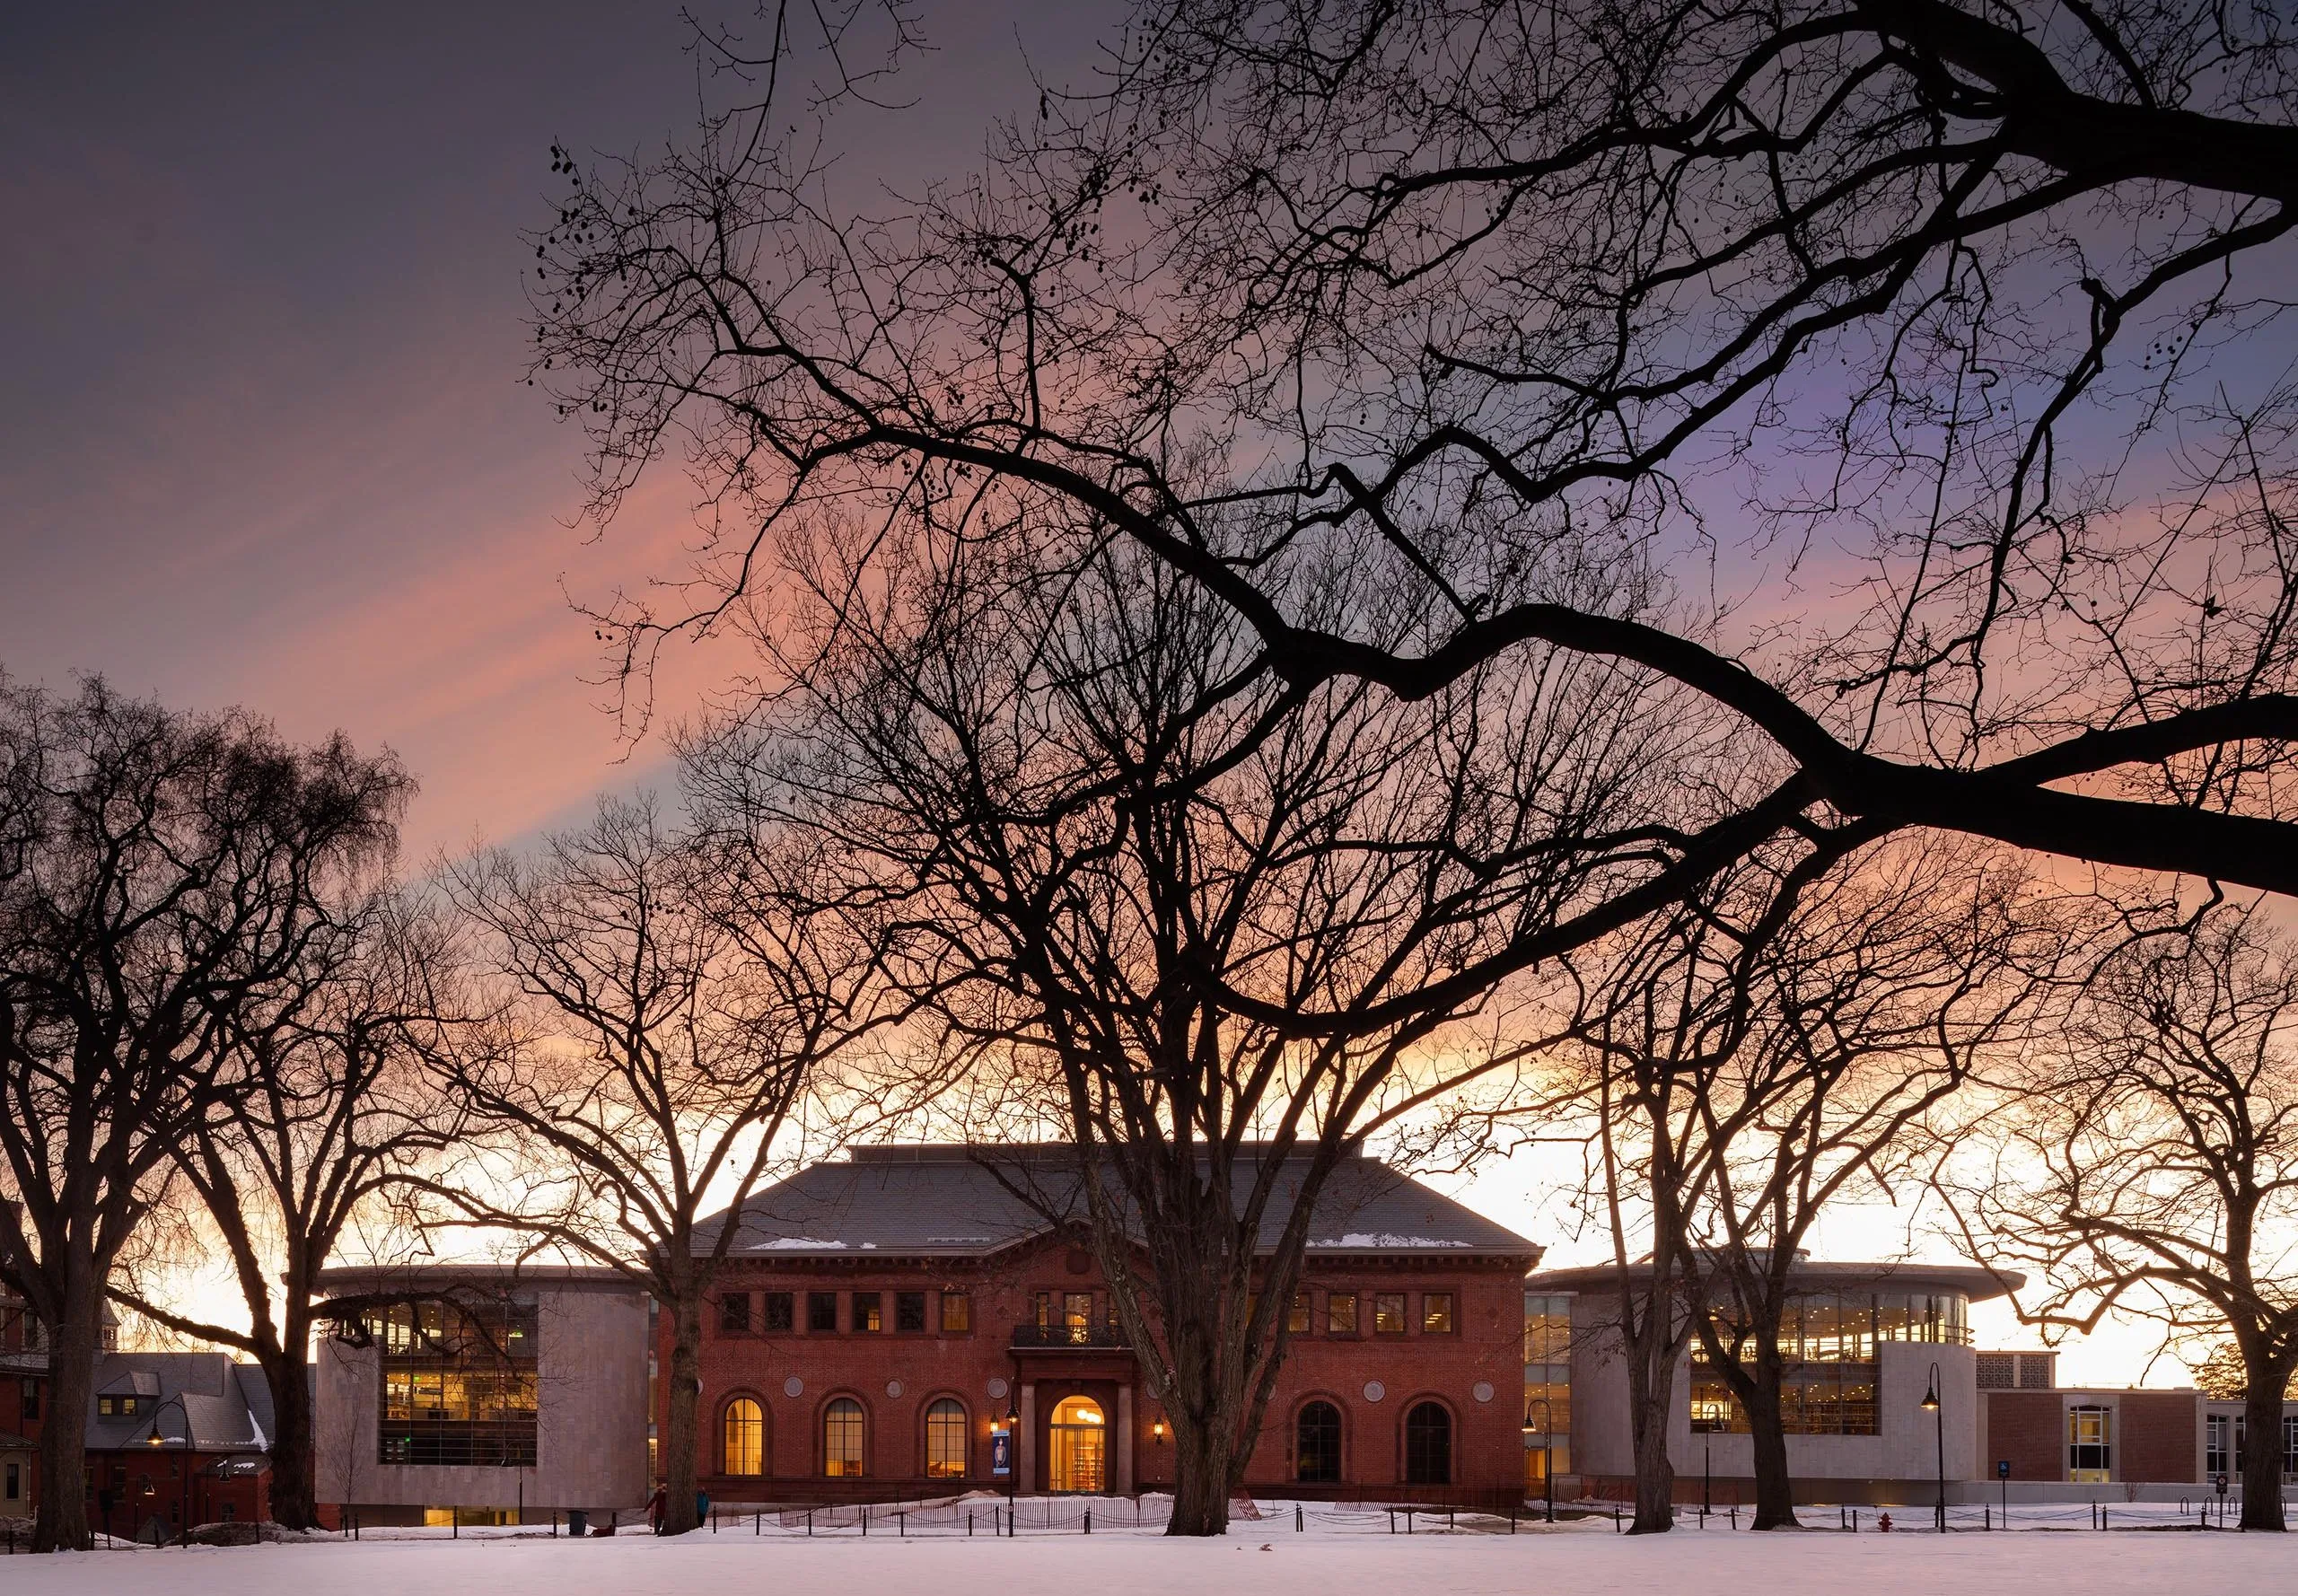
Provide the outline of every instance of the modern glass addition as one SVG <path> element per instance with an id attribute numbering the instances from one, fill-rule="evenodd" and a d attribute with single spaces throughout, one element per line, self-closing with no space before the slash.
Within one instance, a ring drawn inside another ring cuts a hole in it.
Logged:
<path id="1" fill-rule="evenodd" d="M 1447 1485 L 1451 1483 L 1452 1425 L 1451 1414 L 1436 1402 L 1421 1402 L 1409 1410 L 1405 1421 L 1406 1460 L 1406 1483 L 1417 1485 Z"/>
<path id="2" fill-rule="evenodd" d="M 764 1414 L 759 1402 L 748 1398 L 739 1398 L 726 1405 L 722 1425 L 722 1471 L 728 1476 L 758 1477 L 764 1473 Z"/>
<path id="3" fill-rule="evenodd" d="M 1303 1405 L 1296 1419 L 1295 1454 L 1295 1480 L 1310 1484 L 1337 1484 L 1342 1479 L 1342 1418 L 1338 1407 L 1329 1401 L 1312 1400 Z"/>
<path id="4" fill-rule="evenodd" d="M 960 1478 L 967 1474 L 969 1421 L 965 1407 L 954 1399 L 943 1398 L 929 1405 L 925 1418 L 926 1476 L 936 1478 Z"/>
<path id="5" fill-rule="evenodd" d="M 823 1412 L 824 1474 L 829 1478 L 864 1477 L 864 1414 L 859 1403 L 846 1397 L 834 1399 Z"/>
<path id="6" fill-rule="evenodd" d="M 1968 1299 L 1958 1293 L 1831 1293 L 1793 1299 L 1784 1309 L 1780 1330 L 1783 1426 L 1787 1434 L 1870 1435 L 1879 1434 L 1877 1347 L 1885 1341 L 1961 1345 L 1969 1343 Z M 1709 1372 L 1704 1348 L 1692 1347 L 1691 1428 L 1696 1433 L 1748 1433 L 1748 1417 L 1721 1376 Z M 1751 1337 L 1741 1348 L 1741 1358 L 1753 1362 L 1756 1347 Z"/>
<path id="7" fill-rule="evenodd" d="M 531 1467 L 536 1463 L 539 1331 L 534 1299 L 512 1297 L 464 1304 L 433 1302 L 399 1304 L 369 1316 L 366 1327 L 380 1352 L 378 1461 L 399 1465 Z"/>
<path id="8" fill-rule="evenodd" d="M 1556 1365 L 1569 1364 L 1571 1352 L 1570 1296 L 1527 1293 L 1524 1299 L 1525 1328 L 1524 1362 L 1529 1365 L 1544 1364 Z"/>
<path id="9" fill-rule="evenodd" d="M 1872 1435 L 1879 1434 L 1878 1366 L 1873 1364 L 1806 1363 L 1786 1365 L 1781 1378 L 1782 1425 L 1784 1434 L 1814 1435 Z M 1721 1376 L 1702 1373 L 1696 1365 L 1691 1391 L 1690 1426 L 1693 1433 L 1749 1434 L 1750 1425 L 1745 1412 Z"/>

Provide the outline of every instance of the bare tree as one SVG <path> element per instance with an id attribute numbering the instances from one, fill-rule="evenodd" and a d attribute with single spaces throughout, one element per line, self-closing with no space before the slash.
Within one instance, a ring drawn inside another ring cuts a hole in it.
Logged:
<path id="1" fill-rule="evenodd" d="M 48 1332 L 51 1406 L 40 1436 L 41 1493 L 32 1541 L 37 1550 L 76 1549 L 88 1537 L 81 1481 L 91 1389 L 112 1267 L 166 1184 L 171 1157 L 235 1091 L 230 1043 L 239 1022 L 289 981 L 315 940 L 329 934 L 337 887 L 388 854 L 409 783 L 390 759 L 362 759 L 342 741 L 296 749 L 243 713 L 194 717 L 118 697 L 96 680 L 68 699 L 15 688 L 0 700 L 0 1141 L 11 1202 L 0 1206 L 0 1269 Z"/>
<path id="2" fill-rule="evenodd" d="M 2294 744 L 2292 392 L 2245 356 L 2281 311 L 2271 271 L 2298 162 L 2291 39 L 2275 8 L 2129 0 L 1812 0 L 1752 9 L 1663 0 L 1252 5 L 1241 0 L 1163 0 L 1141 7 L 1102 85 L 1023 110 L 980 179 L 866 217 L 838 209 L 801 147 L 759 117 L 713 118 L 694 145 L 645 167 L 587 164 L 536 241 L 537 375 L 592 440 L 592 510 L 602 521 L 665 449 L 681 449 L 722 520 L 696 568 L 600 616 L 617 663 L 642 675 L 660 641 L 774 597 L 788 545 L 908 517 L 965 536 L 985 501 L 1098 520 L 1230 604 L 1295 688 L 1350 677 L 1416 700 L 1529 645 L 1569 649 L 1670 676 L 1743 726 L 1766 780 L 1747 806 L 1662 848 L 1622 888 L 1687 889 L 1805 817 L 1956 830 L 2106 864 L 2298 889 L 2277 782 Z M 1555 595 L 1525 574 L 1560 545 L 1601 562 L 1712 572 L 1709 600 L 1658 616 Z M 1318 609 L 1302 571 L 1353 560 L 1425 597 L 1438 619 L 1402 637 Z M 1527 931 L 1485 959 L 1493 979 L 1597 934 L 1581 923 Z M 1808 580 L 1849 595 L 1838 603 L 1778 602 Z"/>
<path id="3" fill-rule="evenodd" d="M 1754 1453 L 1759 1530 L 1794 1523 L 1783 1402 L 1783 1318 L 1794 1299 L 1794 1267 L 1812 1224 L 1846 1196 L 1887 1196 L 1908 1174 L 1932 1116 L 1990 1057 L 2018 1047 L 2067 954 L 2066 916 L 2036 896 L 2017 864 L 1987 848 L 1905 846 L 1869 853 L 1855 873 L 1838 871 L 1797 892 L 1774 936 L 1752 938 L 1725 978 L 1753 1019 L 1750 1031 L 1693 1106 L 1715 1168 L 1679 1253 L 1705 1358 L 1748 1416 Z"/>
<path id="4" fill-rule="evenodd" d="M 754 845 L 731 853 L 664 823 L 653 799 L 603 800 L 587 828 L 547 837 L 532 859 L 487 850 L 448 867 L 448 891 L 480 936 L 479 960 L 499 978 L 501 1002 L 491 1022 L 459 1026 L 436 1060 L 444 1082 L 496 1142 L 428 1188 L 465 1221 L 509 1229 L 532 1250 L 552 1250 L 619 1271 L 660 1302 L 671 1327 L 660 1465 L 668 1481 L 665 1532 L 695 1529 L 701 1318 L 739 1226 L 700 1223 L 718 1206 L 734 1213 L 785 1160 L 820 1071 L 898 1013 L 874 1003 L 873 956 L 807 895 L 815 861 L 805 847 Z"/>
<path id="5" fill-rule="evenodd" d="M 1591 1192 L 1613 1238 L 1620 1309 L 1613 1333 L 1628 1369 L 1641 1531 L 1669 1527 L 1672 1481 L 1666 1449 L 1674 1370 L 1688 1343 L 1735 1399 L 1751 1434 L 1758 1530 L 1795 1523 L 1785 1436 L 1784 1316 L 1795 1296 L 1794 1264 L 1811 1225 L 1847 1192 L 1884 1192 L 1920 1150 L 1909 1134 L 1966 1081 L 1982 1051 L 2012 1044 L 2064 953 L 2062 918 L 2030 891 L 2022 871 L 1985 849 L 1877 846 L 1872 827 L 1852 825 L 1792 855 L 1759 855 L 1699 896 L 1574 964 L 1582 993 L 1572 1032 L 1588 1061 L 1601 1158 Z"/>
<path id="6" fill-rule="evenodd" d="M 361 1220 L 390 1225 L 390 1203 L 430 1160 L 453 1146 L 460 1136 L 460 1106 L 434 1089 L 419 1059 L 443 1022 L 435 1002 L 447 951 L 440 923 L 388 890 L 371 890 L 259 1001 L 231 1020 L 224 1042 L 233 1090 L 209 1115 L 189 1126 L 173 1162 L 222 1246 L 248 1309 L 246 1328 L 197 1320 L 156 1303 L 143 1288 L 114 1285 L 114 1298 L 172 1330 L 246 1353 L 260 1368 L 272 1399 L 270 1500 L 275 1519 L 291 1530 L 315 1528 L 312 1408 L 308 1371 L 313 1331 L 322 1317 L 318 1276 Z"/>
<path id="7" fill-rule="evenodd" d="M 1172 1534 L 1220 1532 L 1286 1350 L 1286 1316 L 1309 1235 L 1338 1169 L 1371 1137 L 1460 1084 L 1531 1067 L 1521 994 L 1431 994 L 1511 927 L 1571 914 L 1609 869 L 1630 868 L 1647 839 L 1611 821 L 1641 781 L 1664 779 L 1633 687 L 1564 658 L 1417 706 L 1345 683 L 1302 697 L 1260 667 L 1250 635 L 1226 609 L 1122 543 L 1106 540 L 1074 564 L 1015 559 L 1006 541 L 976 562 L 922 536 L 918 566 L 859 604 L 833 568 L 819 577 L 821 624 L 839 637 L 785 697 L 691 750 L 696 783 L 718 810 L 815 829 L 902 928 L 889 969 L 942 1025 L 943 1080 L 993 1122 L 1069 1138 L 1076 1155 L 1025 1190 L 1049 1213 L 1083 1213 L 1146 1389 L 1171 1419 L 1177 1474 Z M 1329 1005 L 1356 1016 L 1346 1034 L 1303 1037 L 1289 1022 L 1299 1009 Z M 1337 571 L 1328 603 L 1382 603 Z"/>
<path id="8" fill-rule="evenodd" d="M 2279 1447 L 2283 1398 L 2298 1364 L 2298 961 L 2259 908 L 2220 907 L 2203 916 L 2191 935 L 2147 938 L 2116 951 L 2092 982 L 2061 1046 L 1998 1081 L 2010 1095 L 1965 1134 L 1989 1155 L 1951 1169 L 1943 1183 L 1979 1257 L 2039 1274 L 2039 1288 L 2020 1304 L 2022 1317 L 2048 1327 L 2087 1330 L 2111 1311 L 2153 1316 L 2181 1341 L 2230 1339 L 2240 1355 L 2250 1443 L 2243 1465 L 2243 1528 L 2284 1530 Z"/>

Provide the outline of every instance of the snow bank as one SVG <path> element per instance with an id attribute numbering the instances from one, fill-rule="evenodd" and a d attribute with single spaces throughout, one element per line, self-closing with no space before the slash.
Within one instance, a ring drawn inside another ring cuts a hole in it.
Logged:
<path id="1" fill-rule="evenodd" d="M 2290 1589 L 2292 1545 L 2281 1537 L 2134 1530 L 1952 1535 L 1680 1533 L 1641 1539 L 1614 1535 L 1602 1520 L 1522 1532 L 1393 1535 L 1291 1531 L 1289 1506 L 1263 1504 L 1264 1520 L 1236 1524 L 1226 1540 L 1173 1540 L 1124 1532 L 993 1539 L 756 1536 L 734 1526 L 667 1540 L 639 1534 L 580 1541 L 505 1536 L 88 1553 L 0 1563 L 0 1587 L 11 1596 L 303 1596 L 311 1591 L 419 1591 L 429 1596 L 557 1596 L 590 1590 L 626 1596 L 693 1596 L 697 1591 L 934 1591 L 937 1596 L 1169 1596 L 1175 1591 L 1328 1596 L 1338 1590 L 1443 1591 L 1449 1596 L 1519 1596 L 1539 1590 L 1627 1596 L 1697 1589 L 1705 1596 L 1769 1596 L 1801 1589 L 1858 1591 L 1861 1596 L 1923 1596 L 2017 1584 L 2099 1596 L 2149 1596 L 2173 1590 L 2266 1592 Z"/>

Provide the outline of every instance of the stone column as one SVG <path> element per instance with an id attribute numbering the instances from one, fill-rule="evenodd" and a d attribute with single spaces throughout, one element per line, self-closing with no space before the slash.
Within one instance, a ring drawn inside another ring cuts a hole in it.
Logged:
<path id="1" fill-rule="evenodd" d="M 1034 1381 L 1024 1381 L 1020 1385 L 1019 1417 L 1014 1446 L 1014 1464 L 1018 1492 L 1022 1494 L 1037 1494 L 1039 1490 L 1036 1472 L 1036 1393 Z"/>
<path id="2" fill-rule="evenodd" d="M 1130 1383 L 1120 1385 L 1118 1392 L 1114 1479 L 1114 1494 L 1130 1496 L 1136 1490 L 1135 1391 Z"/>

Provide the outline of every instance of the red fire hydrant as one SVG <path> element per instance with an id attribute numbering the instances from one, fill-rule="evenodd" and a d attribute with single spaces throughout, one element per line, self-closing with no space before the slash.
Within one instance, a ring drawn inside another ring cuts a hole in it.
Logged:
<path id="1" fill-rule="evenodd" d="M 1880 1531 L 1889 1533 L 1892 1528 L 1892 1521 L 1889 1513 L 1885 1513 L 1880 1516 L 1878 1527 Z"/>

